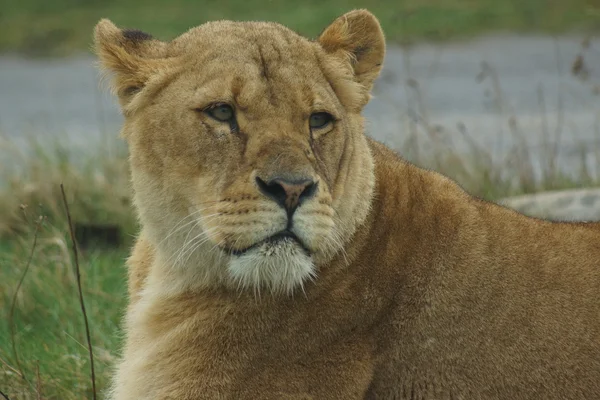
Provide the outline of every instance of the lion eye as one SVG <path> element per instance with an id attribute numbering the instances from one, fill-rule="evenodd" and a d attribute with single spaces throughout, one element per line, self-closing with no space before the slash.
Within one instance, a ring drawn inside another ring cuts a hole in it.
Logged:
<path id="1" fill-rule="evenodd" d="M 206 111 L 210 116 L 219 121 L 226 122 L 231 121 L 234 117 L 234 111 L 232 107 L 226 104 L 219 104 L 217 105 L 206 110 Z"/>
<path id="2" fill-rule="evenodd" d="M 309 121 L 309 125 L 311 129 L 318 129 L 323 128 L 329 124 L 333 119 L 333 117 L 331 114 L 324 112 L 316 112 L 318 113 L 313 113 L 310 117 Z"/>

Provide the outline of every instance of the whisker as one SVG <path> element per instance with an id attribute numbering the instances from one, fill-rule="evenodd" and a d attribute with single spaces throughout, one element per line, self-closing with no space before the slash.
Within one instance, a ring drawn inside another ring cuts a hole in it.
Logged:
<path id="1" fill-rule="evenodd" d="M 208 230 L 203 230 L 195 237 L 191 240 L 187 240 L 189 236 L 193 230 L 198 224 L 190 229 L 183 244 L 180 249 L 176 252 L 172 254 L 166 262 L 169 263 L 175 256 L 176 259 L 172 266 L 177 265 L 180 258 L 184 252 L 186 252 L 190 245 L 192 245 L 192 242 L 202 235 L 207 235 L 218 228 L 212 228 Z"/>
<path id="2" fill-rule="evenodd" d="M 169 232 L 166 237 L 162 239 L 159 243 L 159 245 L 169 237 L 175 232 L 188 225 L 189 224 L 185 224 L 182 228 L 178 226 L 185 221 L 187 219 L 192 217 L 201 212 L 201 210 L 197 210 L 192 213 L 187 215 L 184 217 L 176 224 L 173 227 Z"/>
<path id="3" fill-rule="evenodd" d="M 159 242 L 158 246 L 159 246 L 177 232 L 193 223 L 197 223 L 199 222 L 195 219 L 192 219 L 192 220 L 188 222 L 182 226 L 176 229 L 172 229 L 172 231 L 164 238 Z"/>
<path id="4" fill-rule="evenodd" d="M 175 262 L 176 265 L 180 259 L 181 261 L 186 254 L 191 255 L 196 248 L 209 241 L 210 241 L 210 237 L 208 236 L 209 232 L 203 231 L 197 235 L 187 243 L 186 247 L 181 249 L 180 256 Z M 206 236 L 199 241 L 196 240 L 202 237 L 202 236 Z M 215 229 L 217 228 L 213 228 L 213 230 Z M 189 255 L 188 258 L 189 260 Z M 186 261 L 187 263 L 187 258 Z"/>
<path id="5" fill-rule="evenodd" d="M 208 236 L 203 239 L 189 246 L 189 250 L 187 252 L 187 258 L 183 261 L 182 265 L 188 264 L 187 263 L 195 251 L 205 243 L 211 240 Z"/>

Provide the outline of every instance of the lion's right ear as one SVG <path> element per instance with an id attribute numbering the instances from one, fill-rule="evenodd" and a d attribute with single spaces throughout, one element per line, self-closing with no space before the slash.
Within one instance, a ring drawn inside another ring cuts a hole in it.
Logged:
<path id="1" fill-rule="evenodd" d="M 137 30 L 121 30 L 108 19 L 101 19 L 96 26 L 94 33 L 94 41 L 95 51 L 103 69 L 113 74 L 112 89 L 118 96 L 122 106 L 127 105 L 133 96 L 144 88 L 151 77 L 159 72 L 167 64 L 164 58 L 166 51 L 166 43 L 156 40 L 150 35 Z"/>

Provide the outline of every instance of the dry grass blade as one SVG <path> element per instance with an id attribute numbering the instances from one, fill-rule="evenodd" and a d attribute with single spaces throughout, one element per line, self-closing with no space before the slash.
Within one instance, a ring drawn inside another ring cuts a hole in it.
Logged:
<path id="1" fill-rule="evenodd" d="M 72 220 L 63 184 L 61 182 L 60 186 L 63 200 L 67 216 L 70 236 L 71 238 L 75 264 L 75 268 L 78 290 L 80 304 L 84 320 L 88 348 L 90 361 L 93 400 L 97 399 L 95 374 L 93 354 L 89 325 L 82 290 L 80 269 L 78 257 L 78 252 L 73 227 Z"/>
<path id="2" fill-rule="evenodd" d="M 7 361 L 1 357 L 0 358 L 0 363 L 4 365 L 4 367 L 8 368 L 10 370 L 18 375 L 19 373 L 19 371 L 14 368 L 10 365 L 9 365 Z"/>
<path id="3" fill-rule="evenodd" d="M 42 400 L 42 387 L 40 374 L 39 367 L 39 359 L 36 363 L 36 371 L 35 369 L 36 375 L 36 388 L 37 400 Z"/>
<path id="4" fill-rule="evenodd" d="M 15 309 L 18 295 L 29 269 L 36 249 L 38 239 L 38 235 L 43 217 L 40 216 L 35 226 L 33 242 L 29 256 L 23 272 L 18 283 L 15 291 L 13 295 L 9 316 L 9 325 L 11 333 L 11 342 L 13 355 L 19 374 L 23 380 L 30 384 L 30 382 L 27 378 L 24 372 L 20 362 L 16 345 L 16 336 L 14 318 Z"/>

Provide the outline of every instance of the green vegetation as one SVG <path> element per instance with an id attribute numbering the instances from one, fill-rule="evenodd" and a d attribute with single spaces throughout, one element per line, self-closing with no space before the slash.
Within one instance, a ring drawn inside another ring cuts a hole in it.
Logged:
<path id="1" fill-rule="evenodd" d="M 6 141 L 0 145 L 0 157 L 3 166 L 0 178 L 0 228 L 0 372 L 0 390 L 9 396 L 11 400 L 43 399 L 78 400 L 90 398 L 91 384 L 83 318 L 79 303 L 66 214 L 60 191 L 60 182 L 64 184 L 74 223 L 117 227 L 122 233 L 121 247 L 108 249 L 100 246 L 81 247 L 80 262 L 84 293 L 94 349 L 97 382 L 100 389 L 105 388 L 118 347 L 120 319 L 126 302 L 126 285 L 124 261 L 136 227 L 135 216 L 131 209 L 129 198 L 128 170 L 124 152 L 114 153 L 100 147 L 98 153 L 85 159 L 59 144 L 49 146 L 31 138 L 26 142 L 31 150 L 27 154 L 14 143 Z M 27 266 L 35 239 L 36 244 L 28 271 L 19 290 L 12 320 L 10 316 L 15 292 Z M 36 370 L 38 366 L 42 397 L 38 397 Z M 13 353 L 13 331 L 17 358 Z"/>
<path id="2" fill-rule="evenodd" d="M 0 389 L 12 400 L 45 399 L 68 400 L 79 400 L 91 397 L 91 384 L 88 352 L 83 319 L 78 299 L 77 289 L 69 243 L 64 236 L 47 232 L 52 229 L 46 224 L 41 230 L 33 259 L 18 296 L 12 325 L 9 318 L 13 295 L 25 268 L 32 244 L 32 235 L 2 250 L 0 269 L 2 277 L 0 284 Z M 125 273 L 123 262 L 127 251 L 92 251 L 82 253 L 80 261 L 86 308 L 91 331 L 98 389 L 105 389 L 119 348 L 121 316 L 126 302 Z M 12 336 L 13 327 L 18 360 L 12 352 Z M 36 396 L 39 387 L 40 397 Z"/>
<path id="3" fill-rule="evenodd" d="M 303 34 L 314 37 L 336 17 L 353 8 L 368 8 L 378 16 L 390 40 L 398 42 L 424 39 L 435 40 L 464 37 L 492 31 L 531 32 L 563 32 L 573 30 L 595 30 L 600 27 L 600 6 L 596 0 L 410 0 L 375 0 L 367 2 L 356 0 L 306 1 L 300 2 L 289 0 L 173 0 L 168 2 L 156 0 L 52 0 L 0 0 L 0 51 L 19 52 L 37 55 L 64 55 L 76 50 L 86 50 L 90 46 L 92 27 L 102 17 L 110 18 L 120 26 L 144 30 L 162 39 L 170 39 L 190 28 L 206 21 L 218 19 L 257 20 L 270 20 L 282 23 Z"/>

